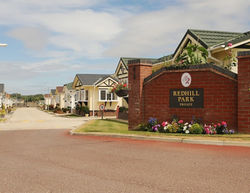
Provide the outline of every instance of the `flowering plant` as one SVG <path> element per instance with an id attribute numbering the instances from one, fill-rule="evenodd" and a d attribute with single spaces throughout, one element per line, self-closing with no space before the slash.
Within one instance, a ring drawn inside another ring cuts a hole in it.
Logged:
<path id="1" fill-rule="evenodd" d="M 215 123 L 214 127 L 216 128 L 216 132 L 219 134 L 234 134 L 234 130 L 232 129 L 228 129 L 227 127 L 227 123 L 224 121 L 220 122 L 222 123 L 217 123 L 217 126 Z"/>
<path id="2" fill-rule="evenodd" d="M 204 128 L 204 130 L 206 134 L 216 134 L 216 128 L 212 125 L 206 125 L 205 123 Z"/>
<path id="3" fill-rule="evenodd" d="M 112 93 L 116 92 L 115 93 L 117 92 L 121 90 L 128 90 L 128 87 L 126 83 L 120 83 L 116 84 L 112 89 L 111 92 L 114 92 Z"/>

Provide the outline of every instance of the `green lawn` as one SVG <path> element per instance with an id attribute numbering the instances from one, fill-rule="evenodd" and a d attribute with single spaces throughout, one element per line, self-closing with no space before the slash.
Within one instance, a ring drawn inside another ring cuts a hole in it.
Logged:
<path id="1" fill-rule="evenodd" d="M 214 140 L 221 140 L 240 141 L 250 141 L 250 135 L 248 134 L 243 134 L 223 135 L 211 135 L 199 134 L 201 135 L 193 134 L 172 133 L 156 133 L 152 132 L 136 131 L 129 131 L 128 128 L 128 124 L 114 120 L 111 120 L 105 119 L 103 120 L 94 120 L 88 121 L 88 122 L 77 129 L 74 131 L 79 133 L 84 132 L 88 132 L 109 133 L 128 134 L 132 134 L 146 136 L 153 136 L 173 138 L 193 139 Z"/>

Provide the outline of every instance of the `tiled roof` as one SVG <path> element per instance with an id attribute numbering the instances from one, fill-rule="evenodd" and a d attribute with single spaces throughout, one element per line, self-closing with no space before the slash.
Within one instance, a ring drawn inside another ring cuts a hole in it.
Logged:
<path id="1" fill-rule="evenodd" d="M 73 82 L 63 85 L 66 86 L 68 90 L 72 90 Z"/>
<path id="2" fill-rule="evenodd" d="M 250 31 L 243 33 L 239 36 L 238 36 L 235 38 L 234 38 L 222 43 L 223 44 L 227 46 L 228 43 L 232 43 L 233 45 L 247 40 L 250 40 Z"/>
<path id="3" fill-rule="evenodd" d="M 44 96 L 45 98 L 49 98 L 50 96 L 50 94 L 45 94 Z"/>
<path id="4" fill-rule="evenodd" d="M 189 29 L 187 33 L 188 33 L 193 36 L 194 39 L 199 40 L 205 44 L 205 46 L 203 45 L 205 48 L 211 47 L 216 45 L 221 44 L 228 41 L 232 39 L 234 39 L 243 35 L 243 33 L 232 32 L 218 31 L 201 30 L 193 29 Z"/>
<path id="5" fill-rule="evenodd" d="M 168 55 L 161 57 L 154 61 L 153 60 L 153 64 L 159 63 L 170 60 L 173 58 L 173 54 L 169 54 L 171 55 Z"/>
<path id="6" fill-rule="evenodd" d="M 89 86 L 96 84 L 94 83 L 98 82 L 104 78 L 110 76 L 109 74 L 78 74 L 76 75 L 80 81 L 82 85 L 91 85 Z"/>

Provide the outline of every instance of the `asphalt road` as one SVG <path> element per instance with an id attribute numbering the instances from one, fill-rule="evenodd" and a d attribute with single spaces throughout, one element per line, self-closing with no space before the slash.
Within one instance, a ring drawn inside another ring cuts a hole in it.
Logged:
<path id="1" fill-rule="evenodd" d="M 4 123 L 0 123 L 0 130 L 19 130 L 40 129 L 72 129 L 84 123 L 86 120 L 84 117 L 80 118 L 68 118 L 58 117 L 39 110 L 36 108 L 18 108 L 10 118 Z"/>
<path id="2" fill-rule="evenodd" d="M 72 136 L 68 134 L 69 130 L 63 129 L 51 129 L 46 130 L 42 129 L 34 130 L 0 130 L 0 193 L 55 193 L 59 192 L 72 193 L 142 193 L 187 192 L 208 193 L 225 192 L 245 193 L 250 192 L 250 148 L 244 147 L 228 147 L 185 144 L 162 142 L 112 138 L 106 137 Z"/>

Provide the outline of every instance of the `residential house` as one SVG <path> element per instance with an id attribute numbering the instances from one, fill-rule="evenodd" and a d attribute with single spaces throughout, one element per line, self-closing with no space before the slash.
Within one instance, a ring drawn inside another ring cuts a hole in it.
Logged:
<path id="1" fill-rule="evenodd" d="M 6 93 L 5 95 L 3 104 L 5 105 L 5 109 L 6 108 L 12 107 L 14 102 L 13 101 L 10 96 L 11 95 Z"/>
<path id="2" fill-rule="evenodd" d="M 2 104 L 4 104 L 5 97 L 4 84 L 0 84 L 0 109 L 2 106 Z"/>
<path id="3" fill-rule="evenodd" d="M 64 108 L 70 108 L 72 113 L 73 109 L 75 109 L 75 96 L 76 92 L 75 91 L 72 87 L 73 86 L 73 82 L 66 84 L 63 86 L 64 100 Z"/>
<path id="4" fill-rule="evenodd" d="M 50 95 L 51 97 L 51 106 L 52 104 L 55 109 L 56 105 L 56 89 L 51 89 Z"/>
<path id="5" fill-rule="evenodd" d="M 56 89 L 55 93 L 56 107 L 57 105 L 60 109 L 64 108 L 64 99 L 63 86 L 57 86 Z"/>
<path id="6" fill-rule="evenodd" d="M 90 110 L 90 115 L 100 115 L 99 111 L 99 107 L 102 103 L 103 104 L 105 105 L 105 109 L 106 115 L 114 115 L 118 105 L 120 106 L 121 100 L 121 98 L 117 97 L 116 94 L 110 92 L 114 85 L 118 83 L 117 79 L 111 75 L 107 74 L 77 74 L 74 79 L 73 83 L 72 88 L 76 90 L 76 98 L 75 98 L 77 106 L 88 106 Z"/>
<path id="7" fill-rule="evenodd" d="M 231 70 L 237 73 L 237 60 L 236 56 L 239 51 L 245 51 L 250 48 L 250 31 L 243 33 L 232 32 L 216 31 L 202 30 L 192 29 L 188 29 L 184 36 L 177 47 L 173 54 L 168 55 L 160 58 L 154 62 L 154 70 L 161 68 L 164 64 L 170 65 L 174 64 L 176 60 L 182 53 L 184 48 L 189 44 L 194 44 L 204 47 L 208 52 L 208 63 L 213 63 L 220 66 L 227 67 L 234 63 L 234 65 Z M 231 58 L 235 58 L 235 61 L 232 61 Z"/>
<path id="8" fill-rule="evenodd" d="M 48 109 L 49 109 L 49 107 L 52 103 L 52 98 L 51 94 L 45 94 L 44 97 L 45 108 Z"/>
<path id="9" fill-rule="evenodd" d="M 224 67 L 228 66 L 233 62 L 229 58 L 231 55 L 235 60 L 235 65 L 231 70 L 237 73 L 237 62 L 236 55 L 237 57 L 237 52 L 241 51 L 245 51 L 250 48 L 250 31 L 243 33 L 232 32 L 216 31 L 190 29 L 189 29 L 188 29 L 184 36 L 178 45 L 173 54 L 168 55 L 157 59 L 151 59 L 153 66 L 153 72 L 161 68 L 166 65 L 173 65 L 178 57 L 182 54 L 185 47 L 190 44 L 195 44 L 204 47 L 208 52 L 208 63 L 213 63 L 216 65 L 224 66 Z M 128 69 L 127 65 L 129 60 L 133 60 L 137 58 L 121 58 L 120 59 L 115 72 L 115 76 L 119 79 L 119 81 L 127 82 L 128 73 Z M 144 58 L 139 58 L 137 59 L 146 59 Z"/>
<path id="10" fill-rule="evenodd" d="M 118 81 L 122 83 L 126 83 L 127 85 L 128 81 L 128 61 L 131 60 L 142 59 L 147 60 L 151 60 L 149 61 L 153 62 L 157 61 L 157 59 L 151 58 L 137 58 L 125 57 L 121 57 L 119 61 L 116 69 L 114 75 L 118 80 Z M 121 99 L 122 101 L 120 105 L 124 107 L 128 108 L 128 104 L 126 100 L 124 100 L 124 98 Z"/>

